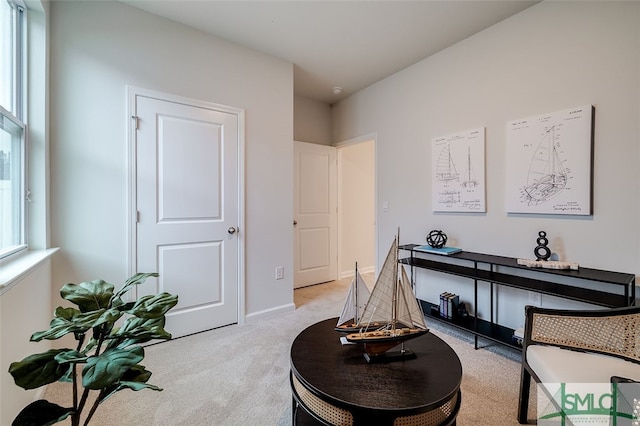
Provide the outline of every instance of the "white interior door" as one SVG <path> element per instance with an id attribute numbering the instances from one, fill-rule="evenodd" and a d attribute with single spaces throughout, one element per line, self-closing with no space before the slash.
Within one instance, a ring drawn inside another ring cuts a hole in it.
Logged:
<path id="1" fill-rule="evenodd" d="M 139 289 L 138 295 L 166 291 L 179 296 L 179 303 L 168 313 L 166 329 L 176 337 L 238 322 L 239 312 L 239 210 L 240 187 L 238 171 L 240 138 L 238 114 L 205 107 L 138 95 L 135 99 L 135 113 L 137 117 L 136 146 L 136 205 L 138 213 L 136 243 L 136 269 L 140 272 L 159 272 L 159 279 L 148 279 Z"/>
<path id="2" fill-rule="evenodd" d="M 294 142 L 294 288 L 335 280 L 337 276 L 337 233 L 336 226 L 337 211 L 336 147 L 299 142 Z"/>

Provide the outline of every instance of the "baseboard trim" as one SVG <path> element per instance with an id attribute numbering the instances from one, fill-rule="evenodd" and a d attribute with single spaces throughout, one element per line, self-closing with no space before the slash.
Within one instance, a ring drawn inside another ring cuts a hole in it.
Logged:
<path id="1" fill-rule="evenodd" d="M 276 307 L 264 310 L 249 314 L 245 316 L 245 323 L 249 323 L 254 321 L 258 321 L 270 317 L 288 312 L 294 311 L 296 308 L 294 302 L 289 304 L 283 305 Z"/>

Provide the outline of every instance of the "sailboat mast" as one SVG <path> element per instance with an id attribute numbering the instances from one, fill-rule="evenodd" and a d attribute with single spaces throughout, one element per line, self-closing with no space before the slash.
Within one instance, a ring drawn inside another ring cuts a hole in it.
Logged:
<path id="1" fill-rule="evenodd" d="M 468 167 L 468 182 L 471 182 L 471 160 L 470 151 L 470 147 L 468 147 L 468 159 L 467 163 Z"/>
<path id="2" fill-rule="evenodd" d="M 552 181 L 554 185 L 557 183 L 558 175 L 558 171 L 556 162 L 557 158 L 557 152 L 555 144 L 555 126 L 551 127 L 550 139 L 550 143 L 551 147 L 550 154 L 551 158 L 550 162 L 550 168 L 551 172 L 550 172 L 553 177 Z"/>
<path id="3" fill-rule="evenodd" d="M 396 252 L 394 266 L 394 286 L 392 296 L 392 323 L 391 330 L 395 332 L 398 314 L 398 267 L 398 263 L 399 241 L 400 230 L 399 226 L 397 230 L 396 243 Z"/>
<path id="4" fill-rule="evenodd" d="M 359 308 L 358 297 L 359 292 L 358 285 L 358 265 L 356 260 L 355 265 L 355 316 L 354 320 L 357 325 L 360 321 Z"/>
<path id="5" fill-rule="evenodd" d="M 553 176 L 554 172 L 554 147 L 552 137 L 553 139 L 553 127 L 551 127 L 548 132 L 549 136 L 548 141 L 549 141 L 548 148 L 548 158 L 549 170 L 549 174 Z"/>

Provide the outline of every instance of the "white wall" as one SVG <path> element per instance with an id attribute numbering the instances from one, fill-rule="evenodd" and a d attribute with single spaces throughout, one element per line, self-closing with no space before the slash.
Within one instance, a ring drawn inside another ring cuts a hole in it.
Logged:
<path id="1" fill-rule="evenodd" d="M 640 137 L 640 2 L 542 2 L 390 77 L 338 103 L 332 109 L 333 141 L 344 140 L 371 133 L 377 133 L 378 179 L 377 207 L 379 257 L 384 255 L 397 226 L 401 226 L 401 243 L 424 243 L 426 233 L 432 229 L 443 229 L 448 235 L 452 244 L 467 250 L 517 257 L 532 258 L 538 231 L 547 230 L 551 248 L 562 259 L 590 267 L 636 273 L 640 259 L 639 226 L 638 168 Z M 595 130 L 594 214 L 590 217 L 539 215 L 508 215 L 505 211 L 505 126 L 507 121 L 560 110 L 591 103 L 596 107 Z M 430 165 L 430 146 L 432 138 L 483 126 L 486 130 L 486 168 L 487 214 L 436 214 L 431 210 Z M 513 327 L 522 324 L 522 306 L 528 301 L 526 293 L 501 288 L 497 321 Z M 449 280 L 440 274 L 418 286 L 418 294 L 434 302 L 442 288 L 463 294 L 470 288 L 469 281 Z M 382 212 L 383 201 L 389 202 L 389 212 Z"/>
<path id="2" fill-rule="evenodd" d="M 353 276 L 355 263 L 358 262 L 358 268 L 361 273 L 375 272 L 375 147 L 375 140 L 361 142 L 337 148 L 338 160 L 338 173 L 339 255 L 339 278 Z"/>
<path id="3" fill-rule="evenodd" d="M 331 145 L 331 109 L 328 104 L 299 96 L 294 96 L 294 140 L 299 141 L 324 145 Z"/>
<path id="4" fill-rule="evenodd" d="M 292 259 L 292 216 L 293 64 L 233 44 L 118 2 L 61 2 L 51 2 L 51 143 L 52 243 L 62 249 L 53 262 L 53 285 L 56 289 L 65 283 L 102 278 L 119 286 L 127 277 L 127 142 L 126 89 L 129 85 L 245 109 L 245 142 L 246 226 L 241 232 L 245 242 L 246 262 L 246 313 L 253 316 L 274 310 L 293 308 Z M 285 279 L 276 281 L 273 272 L 277 265 L 285 265 Z"/>
<path id="5" fill-rule="evenodd" d="M 0 297 L 0 335 L 2 339 L 0 347 L 0 369 L 2 376 L 0 383 L 0 425 L 10 425 L 15 417 L 23 408 L 34 400 L 44 390 L 41 388 L 27 391 L 17 386 L 8 372 L 9 366 L 12 362 L 21 360 L 28 355 L 45 352 L 51 347 L 50 341 L 30 342 L 31 335 L 35 332 L 48 329 L 52 314 L 50 293 L 51 260 L 46 260 L 31 272 L 12 285 L 10 289 Z"/>

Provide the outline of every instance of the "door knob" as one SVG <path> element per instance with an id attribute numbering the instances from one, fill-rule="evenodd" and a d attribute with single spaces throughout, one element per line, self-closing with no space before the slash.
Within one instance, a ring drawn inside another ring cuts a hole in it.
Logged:
<path id="1" fill-rule="evenodd" d="M 298 222 L 296 221 L 298 220 L 294 220 L 293 223 L 294 226 L 296 226 Z"/>
<path id="2" fill-rule="evenodd" d="M 233 226 L 228 228 L 228 233 L 231 234 L 235 234 L 237 230 L 235 226 L 234 228 Z"/>

